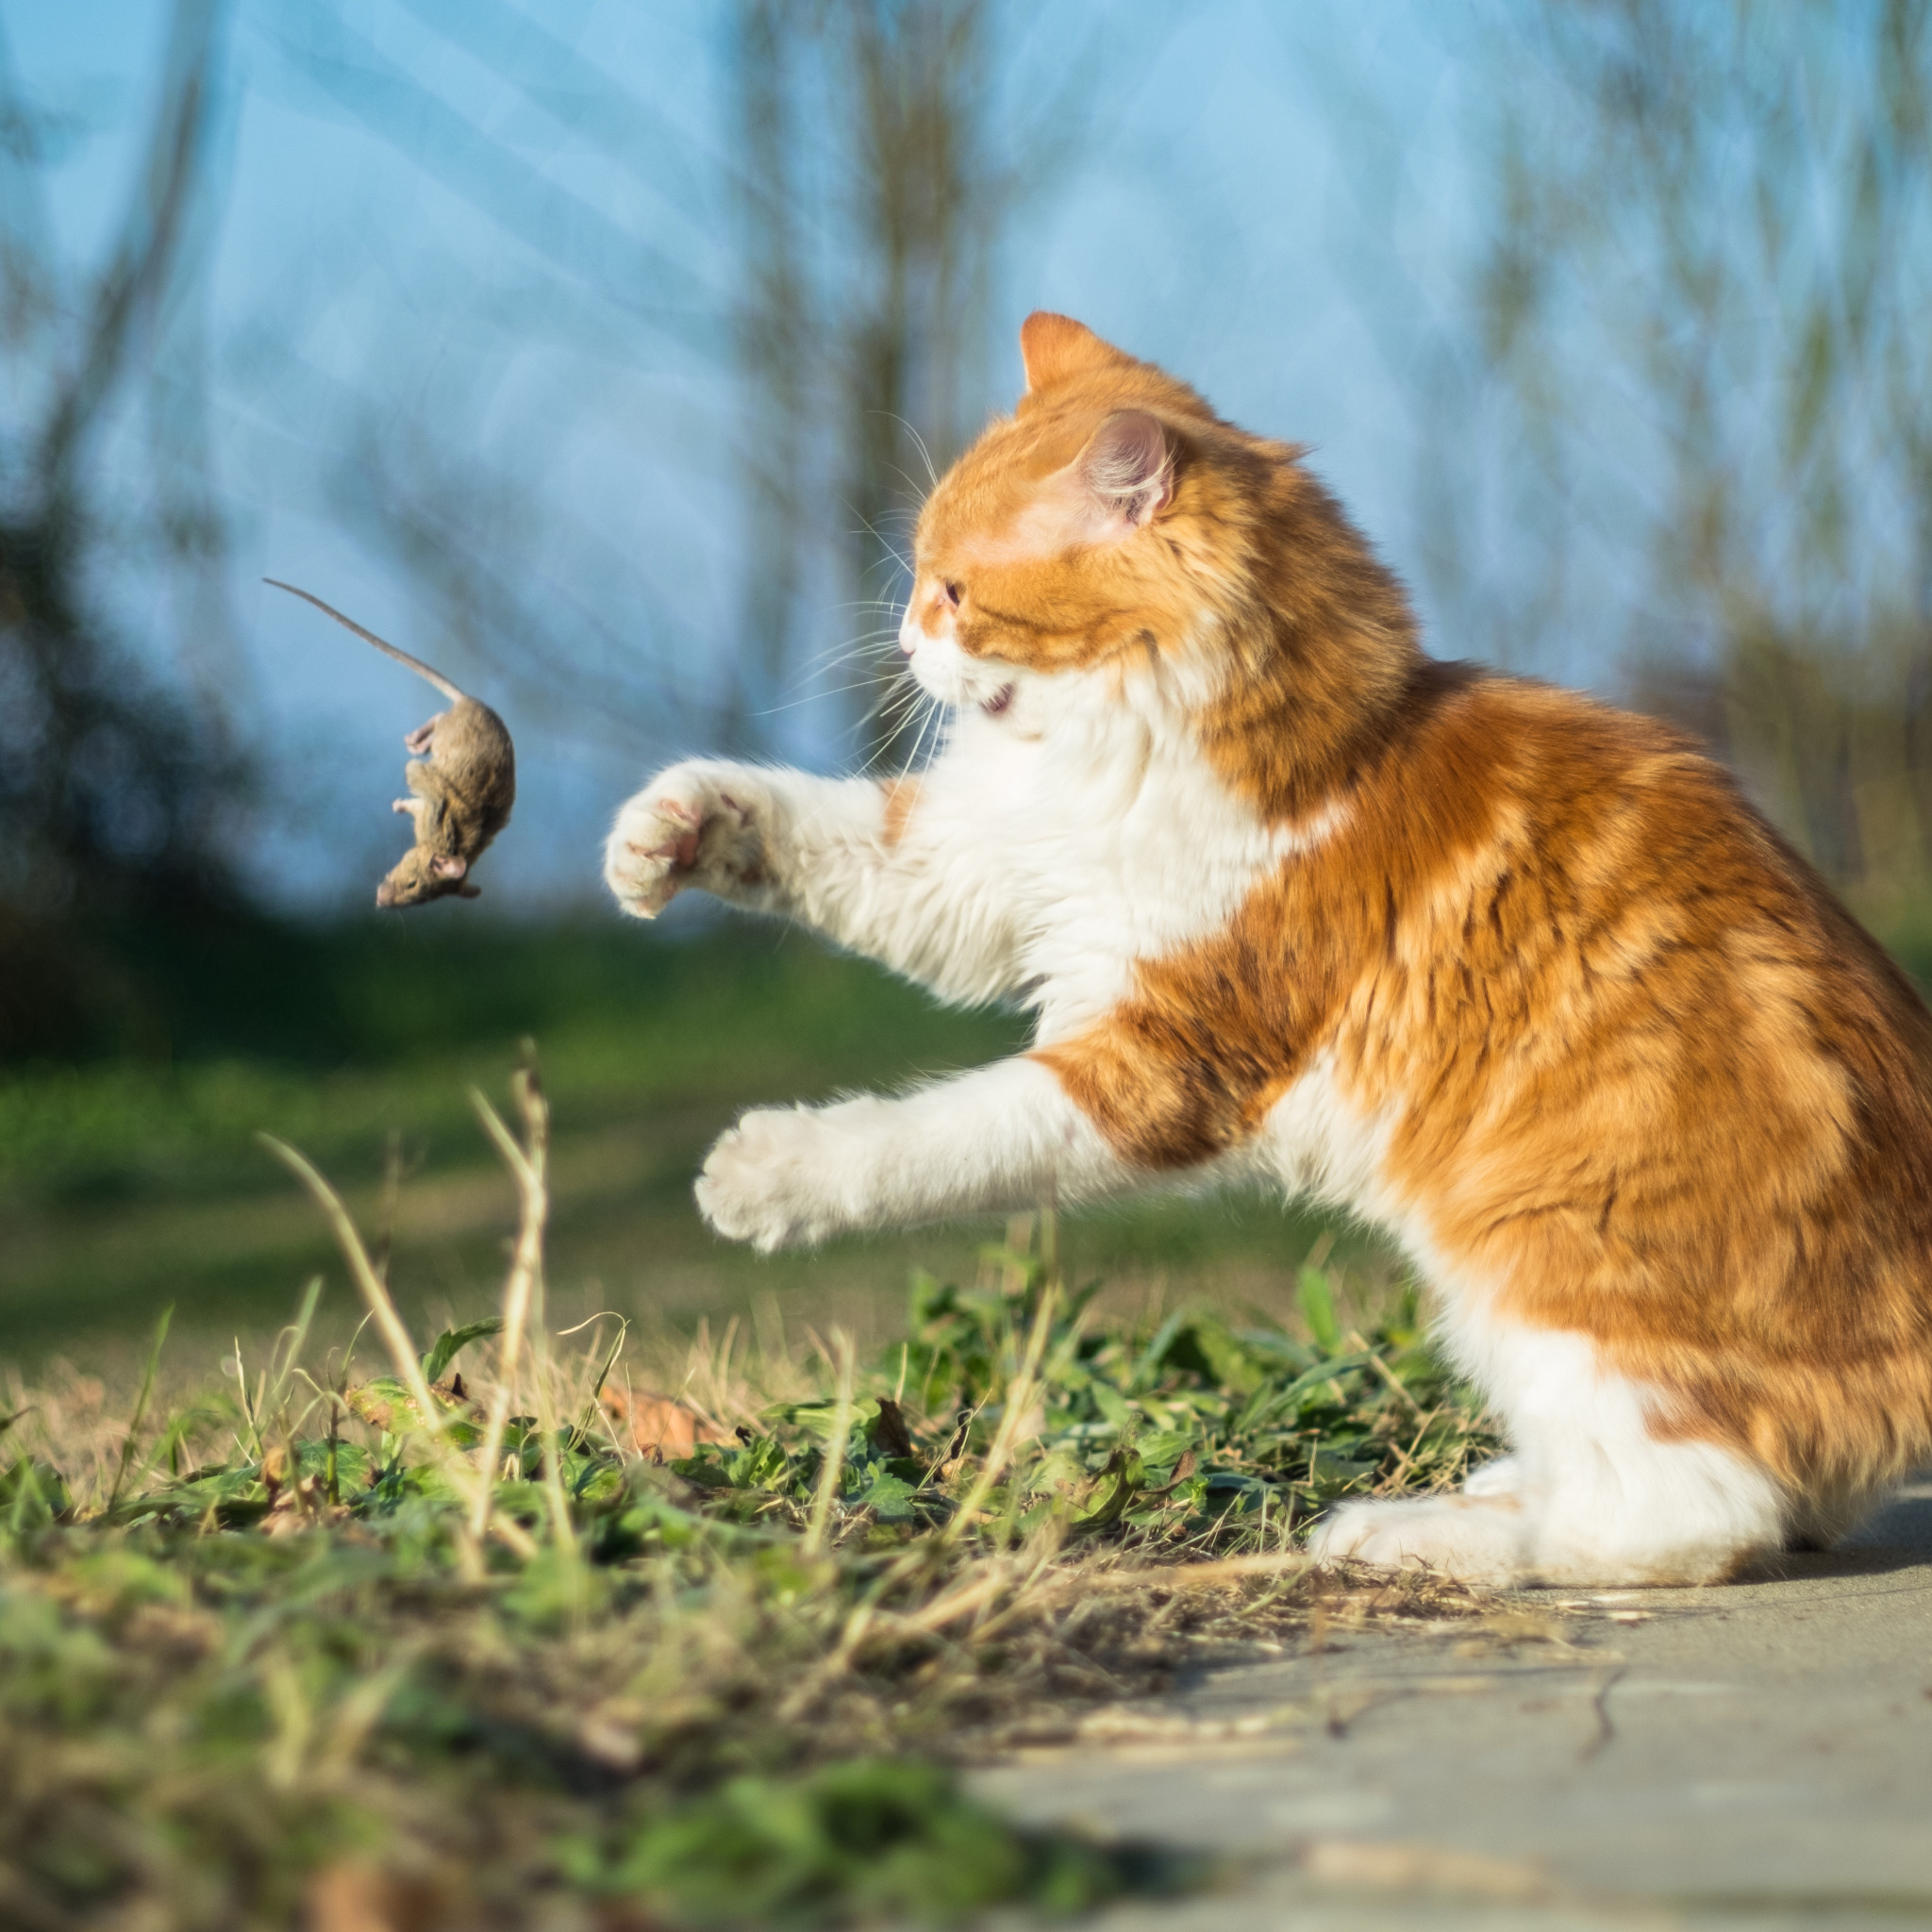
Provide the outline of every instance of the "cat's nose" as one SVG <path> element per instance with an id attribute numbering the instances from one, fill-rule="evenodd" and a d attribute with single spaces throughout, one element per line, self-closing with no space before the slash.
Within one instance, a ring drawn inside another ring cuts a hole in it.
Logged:
<path id="1" fill-rule="evenodd" d="M 903 624 L 898 636 L 899 648 L 909 658 L 915 652 L 917 645 L 917 636 L 910 622 Z"/>

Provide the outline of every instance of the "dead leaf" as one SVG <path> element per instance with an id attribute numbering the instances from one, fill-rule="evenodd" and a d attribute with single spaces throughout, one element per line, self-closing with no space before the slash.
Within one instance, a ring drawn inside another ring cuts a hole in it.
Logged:
<path id="1" fill-rule="evenodd" d="M 456 1923 L 444 1890 L 426 1875 L 404 1875 L 357 1862 L 341 1862 L 320 1868 L 311 1875 L 306 1892 L 303 1916 L 306 1932 L 431 1932 Z"/>
<path id="2" fill-rule="evenodd" d="M 271 1484 L 271 1507 L 259 1525 L 266 1536 L 280 1536 L 346 1520 L 350 1513 L 346 1506 L 328 1504 L 324 1481 L 312 1474 L 284 1487 Z"/>
<path id="3" fill-rule="evenodd" d="M 349 1410 L 359 1419 L 385 1432 L 393 1432 L 400 1426 L 417 1426 L 423 1422 L 412 1395 L 392 1378 L 379 1377 L 348 1390 L 342 1397 Z M 431 1394 L 442 1410 L 456 1412 L 462 1420 L 482 1421 L 482 1407 L 471 1400 L 459 1375 L 429 1385 Z"/>
<path id="4" fill-rule="evenodd" d="M 624 1391 L 607 1388 L 601 1398 L 605 1412 L 639 1451 L 671 1461 L 690 1457 L 699 1443 L 729 1443 L 737 1440 L 731 1431 L 713 1422 L 692 1407 L 670 1397 L 645 1392 L 628 1394 Z"/>
<path id="5" fill-rule="evenodd" d="M 878 1413 L 873 1431 L 874 1444 L 889 1457 L 910 1457 L 915 1455 L 915 1448 L 897 1403 L 889 1398 L 879 1397 Z"/>
<path id="6" fill-rule="evenodd" d="M 351 1412 L 359 1419 L 385 1432 L 390 1431 L 393 1411 L 393 1405 L 387 1395 L 372 1385 L 359 1385 L 347 1391 L 343 1399 Z"/>

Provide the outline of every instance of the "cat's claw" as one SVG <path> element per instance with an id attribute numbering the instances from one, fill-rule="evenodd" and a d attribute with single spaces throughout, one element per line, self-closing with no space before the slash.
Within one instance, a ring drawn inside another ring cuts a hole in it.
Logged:
<path id="1" fill-rule="evenodd" d="M 749 1243 L 763 1253 L 817 1242 L 853 1223 L 849 1206 L 841 1199 L 845 1164 L 840 1157 L 841 1141 L 810 1108 L 750 1111 L 713 1146 L 695 1188 L 696 1202 L 708 1224 L 722 1236 Z"/>
<path id="2" fill-rule="evenodd" d="M 739 768 L 693 760 L 667 769 L 622 807 L 606 847 L 605 881 L 625 909 L 637 917 L 655 918 L 686 886 L 696 886 L 733 898 L 761 880 L 763 841 L 751 801 L 751 774 Z"/>

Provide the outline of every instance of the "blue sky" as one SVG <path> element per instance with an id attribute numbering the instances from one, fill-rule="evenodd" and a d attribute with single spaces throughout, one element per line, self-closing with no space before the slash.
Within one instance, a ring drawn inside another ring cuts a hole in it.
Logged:
<path id="1" fill-rule="evenodd" d="M 729 125 L 713 7 L 550 0 L 530 17 L 621 79 L 643 107 L 622 155 L 531 103 L 435 29 L 462 0 L 349 0 L 337 7 L 240 0 L 228 40 L 231 100 L 208 312 L 217 474 L 230 518 L 239 717 L 281 775 L 287 808 L 263 825 L 260 876 L 288 904 L 319 908 L 362 900 L 399 836 L 386 810 L 400 777 L 401 733 L 425 714 L 426 691 L 302 608 L 258 585 L 264 573 L 303 583 L 496 697 L 505 665 L 469 658 L 386 549 L 341 508 L 354 486 L 356 411 L 419 412 L 457 483 L 503 475 L 530 504 L 566 512 L 575 536 L 507 554 L 522 593 L 555 609 L 593 667 L 658 654 L 662 702 L 646 676 L 614 680 L 608 701 L 505 704 L 519 739 L 522 798 L 484 880 L 502 909 L 593 899 L 600 832 L 617 800 L 659 758 L 694 745 L 675 695 L 707 688 L 747 568 L 733 493 L 733 401 L 727 368 L 698 333 L 657 325 L 653 303 L 698 307 L 729 275 L 717 159 Z M 1005 85 L 1014 113 L 1091 63 L 1097 92 L 1087 141 L 1024 212 L 1004 252 L 997 293 L 1005 341 L 1032 307 L 1058 308 L 1185 375 L 1244 425 L 1301 441 L 1393 562 L 1413 575 L 1421 365 L 1460 319 L 1476 241 L 1475 27 L 1453 6 L 1094 5 L 1056 0 L 1012 42 Z M 120 203 L 157 76 L 166 12 L 155 0 L 16 0 L 0 11 L 28 96 L 82 123 L 48 184 L 63 253 L 92 261 Z M 370 128 L 333 82 L 344 65 L 401 76 L 483 131 L 536 199 L 482 211 Z M 569 226 L 579 261 L 568 328 L 548 327 L 525 210 Z M 838 707 L 802 692 L 788 748 L 821 765 L 839 759 Z M 1486 656 L 1481 639 L 1436 638 L 1444 655 Z M 1017 350 L 1007 351 L 994 402 L 1018 386 Z M 828 606 L 820 629 L 835 644 L 848 617 Z"/>

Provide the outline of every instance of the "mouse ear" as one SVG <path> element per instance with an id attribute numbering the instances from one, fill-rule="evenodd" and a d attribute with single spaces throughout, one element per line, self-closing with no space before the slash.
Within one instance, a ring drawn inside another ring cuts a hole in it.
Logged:
<path id="1" fill-rule="evenodd" d="M 467 861 L 459 856 L 441 855 L 432 859 L 431 872 L 438 877 L 458 879 L 462 878 L 467 872 Z"/>

